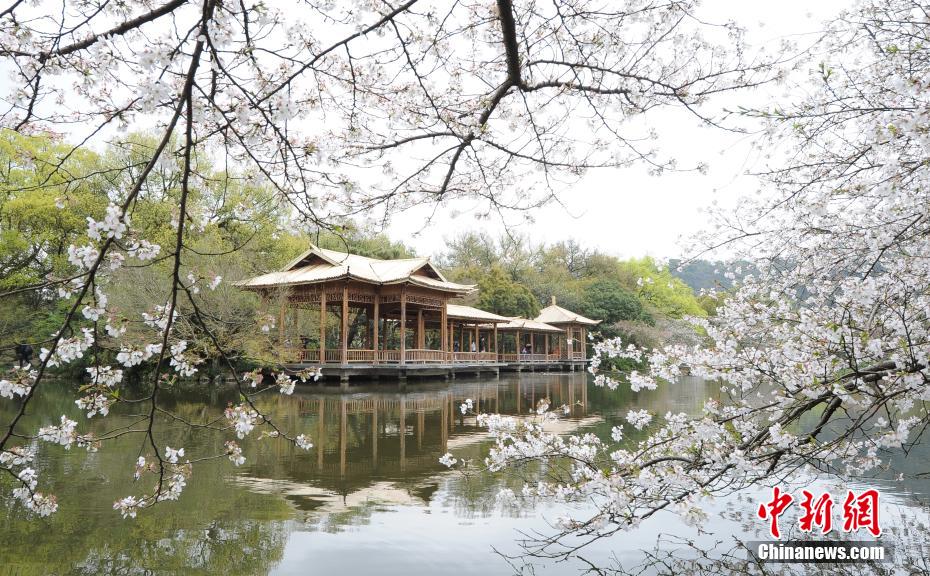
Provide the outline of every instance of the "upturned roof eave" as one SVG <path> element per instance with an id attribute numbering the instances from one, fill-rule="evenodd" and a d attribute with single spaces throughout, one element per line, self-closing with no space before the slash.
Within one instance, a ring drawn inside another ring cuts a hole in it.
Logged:
<path id="1" fill-rule="evenodd" d="M 349 272 L 340 275 L 314 280 L 299 280 L 251 284 L 251 279 L 232 283 L 240 288 L 253 290 L 262 289 L 268 289 L 306 285 L 315 285 L 341 281 L 354 280 L 376 286 L 386 286 L 403 284 L 407 283 L 430 289 L 464 295 L 472 292 L 476 289 L 476 285 L 437 286 L 430 284 L 417 282 L 413 277 L 402 278 L 385 281 L 375 280 Z"/>

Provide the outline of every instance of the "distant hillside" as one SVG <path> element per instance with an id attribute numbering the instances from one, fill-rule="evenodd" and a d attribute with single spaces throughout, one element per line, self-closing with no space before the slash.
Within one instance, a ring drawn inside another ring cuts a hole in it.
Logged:
<path id="1" fill-rule="evenodd" d="M 680 259 L 673 259 L 668 262 L 671 273 L 690 287 L 695 293 L 699 293 L 703 290 L 726 290 L 732 287 L 732 281 L 726 277 L 727 272 L 733 272 L 738 280 L 753 270 L 751 263 L 744 261 L 725 262 L 719 261 L 694 260 L 682 266 Z"/>

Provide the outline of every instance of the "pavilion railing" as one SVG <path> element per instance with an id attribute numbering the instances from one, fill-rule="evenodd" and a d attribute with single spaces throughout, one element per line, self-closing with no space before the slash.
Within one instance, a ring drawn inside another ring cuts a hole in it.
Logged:
<path id="1" fill-rule="evenodd" d="M 378 351 L 365 349 L 350 349 L 346 351 L 347 356 L 346 358 L 348 363 L 374 363 Z M 335 351 L 340 353 L 341 357 L 341 351 Z"/>
<path id="2" fill-rule="evenodd" d="M 497 354 L 493 352 L 451 352 L 453 362 L 458 363 L 472 363 L 493 362 L 497 362 Z"/>
<path id="3" fill-rule="evenodd" d="M 549 363 L 558 362 L 564 359 L 561 354 L 528 354 L 506 353 L 502 353 L 498 355 L 500 362 L 509 363 Z"/>
<path id="4" fill-rule="evenodd" d="M 386 363 L 399 363 L 401 357 L 400 350 L 379 350 L 379 361 Z"/>
<path id="5" fill-rule="evenodd" d="M 405 358 L 408 363 L 438 363 L 447 362 L 448 353 L 439 350 L 425 349 L 410 349 L 405 351 Z"/>
<path id="6" fill-rule="evenodd" d="M 406 363 L 490 363 L 494 362 L 511 363 L 550 363 L 569 360 L 585 360 L 585 353 L 580 351 L 566 352 L 559 354 L 527 354 L 484 352 L 447 352 L 431 349 L 406 349 L 404 358 Z M 401 360 L 401 350 L 348 349 L 346 353 L 346 363 L 361 364 L 399 364 Z M 319 349 L 284 348 L 281 355 L 282 361 L 316 364 L 320 361 Z M 324 354 L 324 364 L 339 364 L 343 362 L 341 349 L 325 349 Z"/>

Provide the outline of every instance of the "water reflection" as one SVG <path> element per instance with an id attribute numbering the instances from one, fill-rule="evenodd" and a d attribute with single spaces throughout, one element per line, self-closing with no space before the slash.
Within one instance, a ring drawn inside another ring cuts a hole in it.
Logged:
<path id="1" fill-rule="evenodd" d="M 498 380 L 468 380 L 412 385 L 403 393 L 386 383 L 353 389 L 349 394 L 321 387 L 302 388 L 291 397 L 272 394 L 260 400 L 260 407 L 288 429 L 310 435 L 315 446 L 307 452 L 275 440 L 245 440 L 246 465 L 235 469 L 226 459 L 198 464 L 182 499 L 143 513 L 136 519 L 123 521 L 111 507 L 115 498 L 143 490 L 132 482 L 132 463 L 140 450 L 141 438 L 122 437 L 97 454 L 44 446 L 38 467 L 49 489 L 60 497 L 60 513 L 47 520 L 26 519 L 12 501 L 0 499 L 0 574 L 182 573 L 285 574 L 325 573 L 434 574 L 455 567 L 455 573 L 490 574 L 508 573 L 508 566 L 490 550 L 494 547 L 512 550 L 519 531 L 545 530 L 559 509 L 543 505 L 518 508 L 499 507 L 495 498 L 502 485 L 519 489 L 516 478 L 480 474 L 466 479 L 437 463 L 446 450 L 461 458 L 483 459 L 491 443 L 472 417 L 463 415 L 458 406 L 469 397 L 480 410 L 527 416 L 544 397 L 554 406 L 569 405 L 570 415 L 558 424 L 561 432 L 589 432 L 607 438 L 629 409 L 646 408 L 653 412 L 699 412 L 706 399 L 717 395 L 717 386 L 692 377 L 652 392 L 609 391 L 593 386 L 583 373 L 539 373 L 503 376 Z M 166 399 L 176 413 L 199 422 L 217 417 L 236 394 L 230 388 L 175 390 Z M 30 426 L 46 425 L 65 413 L 99 435 L 102 422 L 84 420 L 74 406 L 73 387 L 63 384 L 44 389 L 28 418 Z M 167 418 L 157 424 L 161 445 L 184 446 L 190 458 L 221 452 L 229 433 L 192 432 Z M 651 548 L 658 530 L 674 530 L 674 520 L 666 517 L 635 533 L 602 545 L 597 554 L 635 559 L 638 548 Z M 706 527 L 727 535 L 743 529 L 739 522 L 713 521 Z M 558 563 L 536 573 L 575 574 L 578 566 Z M 134 421 L 124 406 L 106 426 L 110 428 Z M 10 421 L 10 405 L 0 405 L 0 424 Z M 732 500 L 726 507 L 753 510 L 753 505 Z M 902 494 L 927 485 L 920 482 L 898 488 Z M 627 441 L 637 442 L 642 437 L 630 429 Z"/>
<path id="2" fill-rule="evenodd" d="M 566 432 L 595 421 L 588 416 L 587 382 L 583 373 L 477 381 L 461 381 L 448 385 L 417 388 L 405 393 L 374 387 L 347 394 L 313 390 L 297 392 L 293 397 L 273 397 L 262 402 L 262 408 L 286 422 L 289 427 L 311 433 L 315 444 L 309 453 L 300 454 L 285 445 L 249 447 L 256 458 L 237 481 L 255 491 L 283 494 L 297 509 L 318 514 L 356 507 L 362 502 L 409 505 L 414 501 L 428 502 L 437 488 L 436 476 L 445 470 L 437 461 L 448 450 L 461 457 L 480 458 L 488 442 L 485 432 L 477 427 L 475 415 L 463 415 L 459 407 L 465 399 L 471 399 L 478 410 L 523 415 L 530 413 L 543 398 L 555 406 L 569 405 L 569 415 L 562 427 Z"/>

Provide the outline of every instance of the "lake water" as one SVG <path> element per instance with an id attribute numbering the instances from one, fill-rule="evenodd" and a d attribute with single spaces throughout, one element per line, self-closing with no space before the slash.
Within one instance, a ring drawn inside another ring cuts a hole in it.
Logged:
<path id="1" fill-rule="evenodd" d="M 465 477 L 437 463 L 446 450 L 461 458 L 483 458 L 491 444 L 472 416 L 463 417 L 457 407 L 468 397 L 482 410 L 524 415 L 542 398 L 571 406 L 571 414 L 558 425 L 563 432 L 591 432 L 606 438 L 631 408 L 646 408 L 653 412 L 699 412 L 705 399 L 716 394 L 716 386 L 691 377 L 653 392 L 608 391 L 594 386 L 585 373 L 504 374 L 500 379 L 459 379 L 448 382 L 410 383 L 405 393 L 388 383 L 346 391 L 317 387 L 298 388 L 293 396 L 268 395 L 259 405 L 288 430 L 308 434 L 315 446 L 306 452 L 276 440 L 243 440 L 247 463 L 237 469 L 226 459 L 198 463 L 180 500 L 142 511 L 136 519 L 123 520 L 112 507 L 115 498 L 143 492 L 132 480 L 133 463 L 143 445 L 141 436 L 122 436 L 95 453 L 43 445 L 38 465 L 44 489 L 59 496 L 59 512 L 47 519 L 29 518 L 8 499 L 8 486 L 0 496 L 0 574 L 326 574 L 431 575 L 446 572 L 461 574 L 514 574 L 514 569 L 497 552 L 517 554 L 519 534 L 536 530 L 551 534 L 550 521 L 564 512 L 563 505 L 545 504 L 501 507 L 495 496 L 504 485 L 519 489 L 519 480 L 508 476 L 481 474 Z M 585 555 L 607 565 L 613 556 L 625 563 L 637 563 L 642 549 L 653 547 L 660 533 L 674 533 L 706 539 L 668 514 L 655 517 L 633 532 L 596 543 Z M 711 506 L 712 518 L 704 528 L 717 538 L 738 534 L 760 534 L 765 525 L 751 518 L 762 492 L 718 501 Z M 103 433 L 103 421 L 83 419 L 73 403 L 75 391 L 66 383 L 47 383 L 29 412 L 29 425 L 50 424 L 64 413 L 79 421 L 80 429 Z M 219 417 L 227 403 L 237 399 L 234 389 L 207 388 L 172 392 L 164 398 L 173 411 L 195 422 Z M 230 432 L 191 431 L 178 422 L 162 419 L 158 423 L 161 446 L 184 447 L 189 458 L 219 453 Z M 913 521 L 926 522 L 923 508 L 930 492 L 925 481 L 870 481 L 881 487 L 884 502 Z M 580 564 L 566 563 L 535 565 L 534 574 L 579 574 Z M 137 423 L 131 406 L 119 406 L 106 429 Z M 9 422 L 10 404 L 0 404 L 0 423 Z"/>

